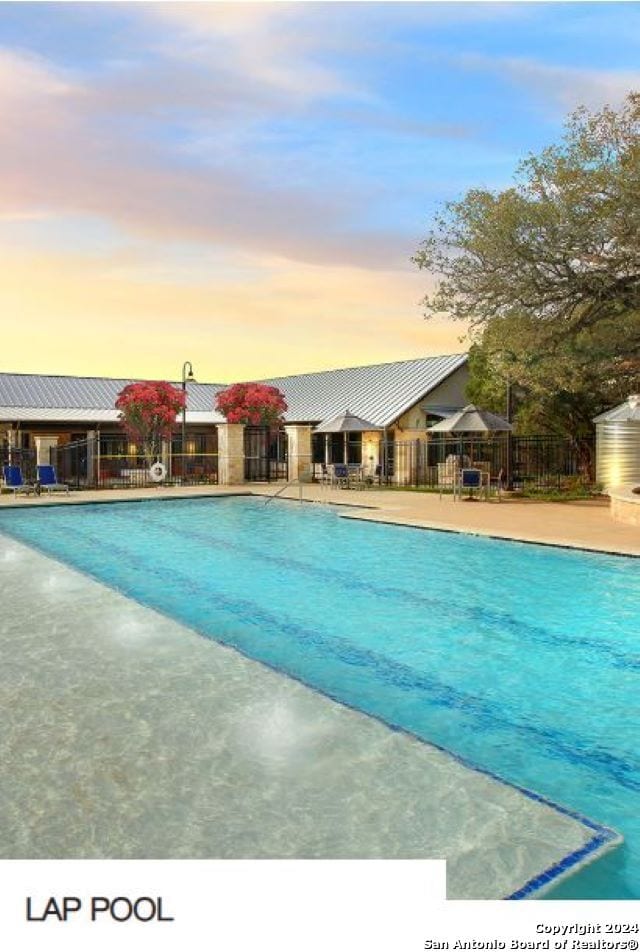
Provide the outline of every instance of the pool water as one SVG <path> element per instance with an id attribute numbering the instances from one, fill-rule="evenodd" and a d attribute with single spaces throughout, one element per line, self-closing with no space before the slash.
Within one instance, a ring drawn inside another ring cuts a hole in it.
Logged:
<path id="1" fill-rule="evenodd" d="M 556 888 L 556 898 L 640 898 L 640 560 L 343 519 L 330 507 L 239 497 L 13 509 L 0 513 L 0 530 L 85 572 L 132 597 L 313 686 L 328 695 L 445 748 L 508 781 L 524 786 L 622 832 L 626 845 Z"/>

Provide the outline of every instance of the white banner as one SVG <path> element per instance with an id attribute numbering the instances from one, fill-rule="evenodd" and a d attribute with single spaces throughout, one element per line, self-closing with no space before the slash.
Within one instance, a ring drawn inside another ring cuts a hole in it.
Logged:
<path id="1" fill-rule="evenodd" d="M 266 860 L 173 861 L 0 861 L 0 948 L 17 952 L 44 950 L 126 952 L 144 950 L 180 952 L 263 952 L 419 952 L 432 950 L 490 952 L 638 952 L 638 902 L 466 902 L 445 900 L 445 863 L 419 860 L 341 861 Z"/>

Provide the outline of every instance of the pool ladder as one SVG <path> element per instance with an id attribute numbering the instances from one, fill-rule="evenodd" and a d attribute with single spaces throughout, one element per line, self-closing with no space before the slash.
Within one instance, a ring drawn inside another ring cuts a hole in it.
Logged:
<path id="1" fill-rule="evenodd" d="M 266 505 L 286 491 L 289 488 L 297 484 L 299 488 L 299 501 L 303 503 L 303 484 L 312 482 L 311 474 L 305 474 L 302 476 L 288 481 L 275 492 L 269 495 L 265 500 L 264 505 Z M 312 501 L 322 503 L 324 500 L 319 499 Z"/>

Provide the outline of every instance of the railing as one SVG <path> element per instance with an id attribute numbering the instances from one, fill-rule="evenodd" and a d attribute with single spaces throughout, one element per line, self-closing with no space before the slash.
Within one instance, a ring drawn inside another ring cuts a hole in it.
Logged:
<path id="1" fill-rule="evenodd" d="M 303 503 L 303 485 L 307 484 L 308 485 L 313 482 L 313 477 L 312 472 L 306 472 L 298 477 L 287 481 L 284 485 L 278 487 L 276 491 L 268 495 L 265 501 L 264 505 L 266 505 L 290 488 L 297 485 L 299 489 L 299 501 Z"/>
<path id="2" fill-rule="evenodd" d="M 379 455 L 384 480 L 396 485 L 404 486 L 441 488 L 446 483 L 448 471 L 464 466 L 478 466 L 496 477 L 501 473 L 505 484 L 515 489 L 560 490 L 572 483 L 592 483 L 594 478 L 594 439 L 571 440 L 550 436 L 513 436 L 509 435 L 488 439 L 442 439 L 387 442 L 381 441 Z"/>
<path id="3" fill-rule="evenodd" d="M 446 488 L 448 469 L 476 465 L 496 477 L 501 474 L 504 484 L 516 489 L 559 490 L 594 481 L 595 439 L 569 440 L 551 436 L 502 436 L 491 439 L 468 439 L 452 438 L 406 441 L 380 441 L 376 465 L 368 463 L 364 473 L 374 473 L 373 483 L 420 487 Z M 123 436 L 106 433 L 95 438 L 52 447 L 49 460 L 56 468 L 58 481 L 75 488 L 145 487 L 158 485 L 151 476 L 148 462 Z M 188 436 L 183 453 L 179 438 L 166 447 L 161 460 L 166 469 L 161 485 L 185 485 L 218 483 L 217 431 Z M 286 480 L 288 473 L 286 436 L 283 432 L 248 426 L 245 432 L 245 479 L 267 481 Z M 0 447 L 2 465 L 10 462 L 21 466 L 25 481 L 32 482 L 36 479 L 36 454 L 34 449 L 10 449 L 5 442 Z M 320 483 L 323 479 L 323 464 L 315 464 L 314 476 Z"/>
<path id="4" fill-rule="evenodd" d="M 189 452 L 175 452 L 176 443 L 158 460 L 164 467 L 164 476 L 159 480 L 153 478 L 148 460 L 122 438 L 109 435 L 53 447 L 50 452 L 50 463 L 55 466 L 58 480 L 75 488 L 141 488 L 162 485 L 185 485 L 218 483 L 218 460 L 217 445 L 207 435 L 200 440 L 189 438 L 186 443 Z"/>

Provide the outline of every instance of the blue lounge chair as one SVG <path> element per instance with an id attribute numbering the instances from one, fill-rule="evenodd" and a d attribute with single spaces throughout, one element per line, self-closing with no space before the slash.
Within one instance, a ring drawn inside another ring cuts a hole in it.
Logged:
<path id="1" fill-rule="evenodd" d="M 48 492 L 55 491 L 62 491 L 69 492 L 69 485 L 58 483 L 56 474 L 55 467 L 51 465 L 37 465 L 38 482 L 40 489 Z"/>
<path id="2" fill-rule="evenodd" d="M 21 492 L 26 494 L 35 493 L 35 486 L 25 483 L 22 474 L 20 466 L 14 465 L 5 465 L 3 468 L 3 475 L 6 488 L 13 489 L 14 496 Z"/>

